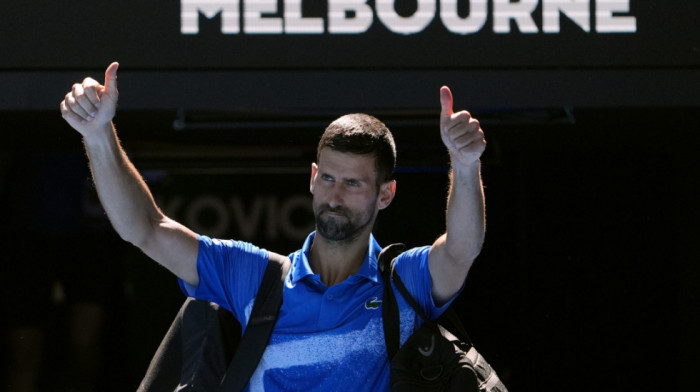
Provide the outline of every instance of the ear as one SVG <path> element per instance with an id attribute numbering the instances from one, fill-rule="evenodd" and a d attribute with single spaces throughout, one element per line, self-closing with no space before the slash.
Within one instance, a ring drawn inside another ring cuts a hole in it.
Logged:
<path id="1" fill-rule="evenodd" d="M 312 163 L 311 168 L 310 188 L 310 191 L 313 195 L 314 189 L 315 178 L 318 171 L 318 166 L 316 163 Z"/>
<path id="2" fill-rule="evenodd" d="M 379 210 L 386 209 L 384 208 L 388 207 L 395 196 L 396 190 L 396 180 L 391 180 L 380 185 L 379 195 L 378 202 L 378 206 Z"/>

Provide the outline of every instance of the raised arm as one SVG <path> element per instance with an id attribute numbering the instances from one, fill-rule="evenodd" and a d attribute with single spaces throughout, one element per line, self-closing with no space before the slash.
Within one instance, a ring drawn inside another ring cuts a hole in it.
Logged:
<path id="1" fill-rule="evenodd" d="M 89 160 L 94 182 L 101 202 L 114 228 L 123 239 L 134 244 L 150 257 L 190 284 L 198 285 L 198 277 L 196 265 L 198 242 L 196 234 L 182 225 L 166 217 L 156 205 L 148 187 L 123 150 L 118 139 L 112 120 L 116 112 L 118 98 L 117 83 L 118 63 L 112 63 L 105 72 L 105 82 L 103 86 L 93 79 L 87 77 L 81 84 L 75 84 L 60 105 L 63 118 L 82 135 Z"/>
<path id="2" fill-rule="evenodd" d="M 432 294 L 436 303 L 441 304 L 447 301 L 459 291 L 474 260 L 481 251 L 485 233 L 485 213 L 483 189 L 481 179 L 479 159 L 485 148 L 486 143 L 479 122 L 466 111 L 453 112 L 453 97 L 448 87 L 442 87 L 440 91 L 441 112 L 440 119 L 440 129 L 442 140 L 448 149 L 451 160 L 450 187 L 447 202 L 446 221 L 446 233 L 439 237 L 432 246 L 429 256 L 429 266 L 433 285 Z"/>

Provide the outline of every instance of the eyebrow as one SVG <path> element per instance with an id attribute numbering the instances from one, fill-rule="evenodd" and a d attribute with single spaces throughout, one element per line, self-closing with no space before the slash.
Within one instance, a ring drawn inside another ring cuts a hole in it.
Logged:
<path id="1" fill-rule="evenodd" d="M 335 180 L 339 180 L 344 182 L 348 182 L 352 181 L 360 183 L 370 183 L 371 181 L 356 177 L 341 177 L 331 174 L 326 171 L 319 170 L 319 174 L 322 176 L 328 176 L 334 178 Z"/>

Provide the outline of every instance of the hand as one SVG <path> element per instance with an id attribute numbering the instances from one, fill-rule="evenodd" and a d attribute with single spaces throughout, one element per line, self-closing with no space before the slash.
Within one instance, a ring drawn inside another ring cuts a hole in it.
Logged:
<path id="1" fill-rule="evenodd" d="M 477 161 L 485 149 L 486 143 L 483 132 L 478 121 L 472 117 L 468 111 L 453 112 L 453 97 L 449 87 L 443 86 L 440 91 L 441 112 L 440 119 L 440 129 L 443 142 L 449 150 L 453 163 L 468 166 Z"/>
<path id="2" fill-rule="evenodd" d="M 110 123 L 115 114 L 118 99 L 117 82 L 117 75 L 118 63 L 114 62 L 105 70 L 105 84 L 102 85 L 92 78 L 85 78 L 81 84 L 74 84 L 72 90 L 68 92 L 60 105 L 62 116 L 68 123 L 72 127 L 85 137 Z"/>

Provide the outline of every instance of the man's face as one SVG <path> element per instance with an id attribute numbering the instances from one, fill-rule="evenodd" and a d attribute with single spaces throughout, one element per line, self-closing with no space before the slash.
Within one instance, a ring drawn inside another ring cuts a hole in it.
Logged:
<path id="1" fill-rule="evenodd" d="M 312 165 L 311 191 L 313 195 L 313 208 L 316 221 L 317 234 L 332 242 L 344 242 L 351 241 L 363 233 L 371 230 L 378 210 L 387 206 L 393 196 L 393 192 L 388 199 L 382 190 L 385 186 L 377 187 L 375 167 L 375 160 L 373 156 L 339 152 L 325 147 L 320 153 L 318 163 Z"/>

